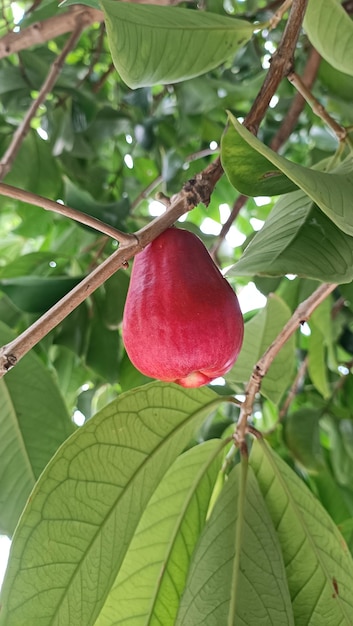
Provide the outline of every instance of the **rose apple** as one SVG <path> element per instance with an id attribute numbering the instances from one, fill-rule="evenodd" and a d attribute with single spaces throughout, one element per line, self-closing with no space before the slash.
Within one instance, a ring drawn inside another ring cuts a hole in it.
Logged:
<path id="1" fill-rule="evenodd" d="M 244 327 L 243 319 L 236 294 L 218 269 L 201 240 L 191 232 L 173 227 L 166 230 L 135 257 L 123 318 L 123 337 L 127 353 L 134 366 L 145 375 L 165 381 L 173 381 L 185 387 L 199 387 L 224 374 L 233 366 L 242 345 Z"/>

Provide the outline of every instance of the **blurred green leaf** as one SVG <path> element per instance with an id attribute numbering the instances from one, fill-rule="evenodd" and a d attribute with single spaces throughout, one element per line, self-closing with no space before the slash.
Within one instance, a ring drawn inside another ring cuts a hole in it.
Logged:
<path id="1" fill-rule="evenodd" d="M 308 471 L 316 472 L 324 468 L 324 458 L 322 449 L 320 443 L 320 433 L 319 422 L 321 415 L 321 411 L 308 407 L 288 414 L 283 421 L 283 433 L 285 442 L 295 459 Z"/>
<path id="2" fill-rule="evenodd" d="M 240 382 L 246 383 L 250 377 L 254 366 L 258 360 L 276 337 L 291 315 L 289 308 L 278 296 L 273 295 L 268 298 L 267 306 L 245 324 L 244 340 L 241 352 L 235 364 L 231 370 L 225 377 L 228 383 L 233 384 Z M 262 383 L 261 390 L 262 394 L 276 404 L 279 402 L 292 377 L 294 366 L 294 337 L 286 342 L 272 363 L 268 372 Z"/>
<path id="3" fill-rule="evenodd" d="M 65 191 L 64 195 L 66 204 L 89 215 L 99 219 L 105 223 L 120 229 L 125 229 L 125 219 L 129 212 L 130 204 L 128 199 L 124 198 L 116 202 L 106 203 L 97 202 L 87 191 L 79 188 L 68 179 L 65 179 Z M 82 226 L 85 228 L 90 228 L 86 226 Z"/>
<path id="4" fill-rule="evenodd" d="M 13 302 L 18 308 L 24 311 L 34 313 L 44 312 L 52 306 L 81 281 L 83 277 L 76 277 L 58 276 L 47 278 L 39 276 L 24 276 L 4 279 L 0 279 L 0 290 L 4 292 Z"/>
<path id="5" fill-rule="evenodd" d="M 337 69 L 352 76 L 353 74 L 353 62 L 352 57 L 349 51 L 351 42 L 353 35 L 353 22 L 342 5 L 336 0 L 321 0 L 320 5 L 314 0 L 309 0 L 304 19 L 304 27 L 310 41 L 320 54 L 325 59 Z"/>

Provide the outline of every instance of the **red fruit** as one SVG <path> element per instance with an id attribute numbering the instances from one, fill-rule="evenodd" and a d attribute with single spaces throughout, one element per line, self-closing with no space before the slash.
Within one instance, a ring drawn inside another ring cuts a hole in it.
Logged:
<path id="1" fill-rule="evenodd" d="M 230 370 L 238 355 L 242 344 L 244 325 L 236 294 L 217 268 L 201 240 L 186 230 L 171 228 L 165 231 L 135 257 L 123 318 L 123 336 L 126 350 L 133 364 L 145 375 L 165 381 L 173 381 L 185 387 L 196 387 L 206 384 Z"/>

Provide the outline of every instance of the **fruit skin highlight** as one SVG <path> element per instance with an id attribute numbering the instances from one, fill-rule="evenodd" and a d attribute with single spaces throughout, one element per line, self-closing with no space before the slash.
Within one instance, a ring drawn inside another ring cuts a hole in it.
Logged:
<path id="1" fill-rule="evenodd" d="M 233 365 L 241 349 L 244 330 L 243 319 L 236 294 L 218 269 L 201 240 L 191 232 L 181 229 L 169 228 L 148 245 L 135 259 L 123 316 L 123 338 L 128 356 L 137 369 L 147 376 L 168 382 L 174 382 L 186 387 L 199 387 L 228 372 Z"/>

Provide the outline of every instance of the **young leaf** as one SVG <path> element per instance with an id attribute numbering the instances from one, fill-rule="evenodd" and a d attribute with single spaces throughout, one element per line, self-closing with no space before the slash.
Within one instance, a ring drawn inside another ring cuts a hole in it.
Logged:
<path id="1" fill-rule="evenodd" d="M 43 469 L 60 446 L 74 430 L 74 426 L 70 419 L 62 397 L 50 374 L 38 357 L 31 351 L 10 371 L 0 381 L 0 457 L 1 461 L 0 468 L 0 534 L 12 534 L 31 490 Z M 5 345 L 15 337 L 11 330 L 0 322 L 0 345 Z"/>
<path id="2" fill-rule="evenodd" d="M 176 459 L 154 493 L 143 515 L 119 573 L 95 626 L 108 626 L 126 623 L 130 620 L 136 626 L 142 626 L 162 624 L 174 624 L 181 595 L 183 591 L 191 557 L 193 550 L 205 523 L 210 500 L 222 461 L 222 453 L 227 441 L 212 440 L 192 448 Z"/>
<path id="3" fill-rule="evenodd" d="M 353 279 L 353 237 L 344 233 L 313 204 L 311 199 L 301 191 L 283 196 L 279 199 L 262 229 L 256 234 L 247 247 L 239 261 L 228 271 L 228 275 L 251 275 L 282 276 L 286 274 L 294 274 L 323 281 L 340 283 L 349 282 Z"/>
<path id="4" fill-rule="evenodd" d="M 268 159 L 258 152 L 255 152 L 253 148 L 237 131 L 233 124 L 230 124 L 224 133 L 221 140 L 221 158 L 223 167 L 230 182 L 238 191 L 246 195 L 253 196 L 257 196 L 266 195 L 270 196 L 283 194 L 297 189 L 297 185 L 290 180 L 281 170 L 271 164 Z"/>
<path id="5" fill-rule="evenodd" d="M 337 0 L 321 0 L 319 4 L 316 0 L 309 0 L 304 20 L 304 28 L 310 41 L 320 54 L 325 59 L 337 69 L 350 75 L 353 75 L 353 61 L 351 51 L 351 44 L 353 36 L 353 24 L 352 20 L 344 8 Z"/>
<path id="6" fill-rule="evenodd" d="M 247 382 L 255 364 L 276 337 L 290 317 L 291 313 L 288 307 L 278 296 L 273 295 L 268 298 L 266 307 L 245 324 L 244 340 L 241 352 L 233 368 L 225 377 L 228 383 Z M 294 353 L 295 345 L 293 336 L 283 347 L 272 363 L 268 373 L 262 382 L 261 393 L 275 403 L 279 402 L 292 377 L 294 365 Z"/>
<path id="7" fill-rule="evenodd" d="M 246 624 L 270 624 L 274 626 L 294 625 L 293 617 L 281 550 L 271 519 L 251 468 L 238 464 L 231 472 L 202 534 L 193 556 L 187 581 L 176 623 L 177 626 L 212 626 Z"/>
<path id="8" fill-rule="evenodd" d="M 296 626 L 320 625 L 324 623 L 348 626 L 353 623 L 353 598 L 352 594 L 353 560 L 343 539 L 333 522 L 321 505 L 295 473 L 267 445 L 264 441 L 256 440 L 253 446 L 250 457 L 250 464 L 254 471 L 260 488 L 278 535 L 281 544 Z"/>
<path id="9" fill-rule="evenodd" d="M 10 563 L 3 587 L 1 625 L 12 626 L 48 626 L 54 623 L 73 626 L 89 626 L 94 624 L 115 579 L 141 516 L 152 494 L 168 468 L 185 447 L 208 413 L 223 400 L 209 389 L 186 390 L 174 385 L 153 383 L 142 388 L 123 394 L 80 428 L 59 450 L 38 481 L 15 533 L 10 558 Z"/>
<path id="10" fill-rule="evenodd" d="M 126 84 L 131 88 L 178 82 L 198 76 L 218 66 L 229 58 L 250 39 L 254 30 L 259 29 L 259 24 L 253 25 L 248 22 L 212 13 L 169 7 L 127 4 L 110 0 L 102 0 L 108 38 L 115 67 Z"/>
<path id="11" fill-rule="evenodd" d="M 334 171 L 326 172 L 305 167 L 290 161 L 279 155 L 266 146 L 243 126 L 233 115 L 229 113 L 229 119 L 240 136 L 252 147 L 254 151 L 264 156 L 269 162 L 269 168 L 273 165 L 280 170 L 296 185 L 303 190 L 336 225 L 345 233 L 353 236 L 353 214 L 351 210 L 351 200 L 353 192 L 353 154 L 349 155 Z M 237 175 L 233 171 L 233 176 Z"/>

